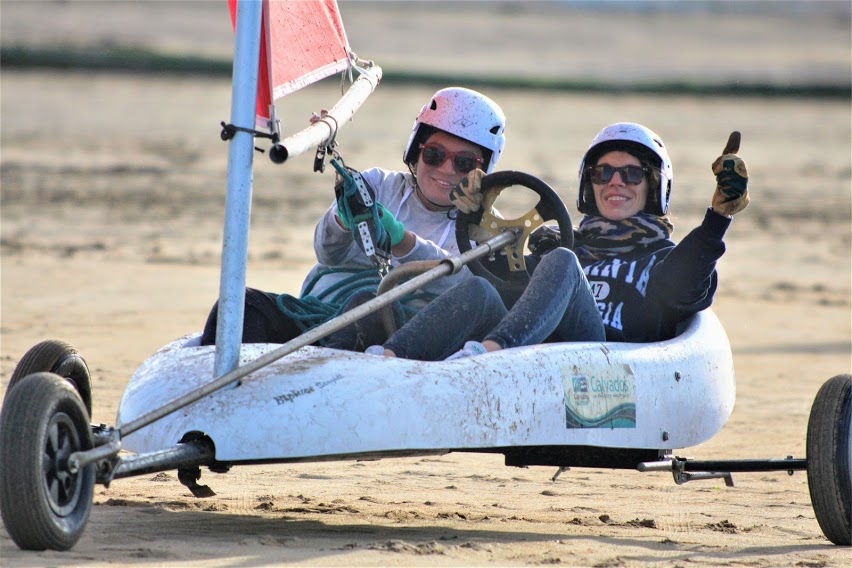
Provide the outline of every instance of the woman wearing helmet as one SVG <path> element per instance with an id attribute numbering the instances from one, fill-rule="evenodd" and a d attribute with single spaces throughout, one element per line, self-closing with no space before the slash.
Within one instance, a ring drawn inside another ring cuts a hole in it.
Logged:
<path id="1" fill-rule="evenodd" d="M 702 223 L 677 245 L 670 239 L 673 227 L 666 214 L 672 187 L 672 165 L 662 139 L 648 128 L 635 123 L 617 123 L 603 129 L 594 139 L 581 161 L 578 208 L 585 215 L 575 233 L 574 252 L 558 247 L 558 232 L 546 226 L 531 237 L 530 248 L 534 250 L 530 283 L 518 302 L 507 311 L 495 289 L 479 279 L 464 282 L 433 302 L 379 348 L 371 347 L 369 353 L 429 360 L 460 357 L 511 347 L 551 341 L 579 341 L 602 340 L 604 331 L 607 341 L 654 342 L 675 336 L 677 323 L 710 306 L 717 286 L 716 262 L 726 250 L 722 239 L 734 215 L 748 204 L 746 164 L 737 156 L 738 137 L 711 166 L 718 182 L 711 204 Z M 451 309 L 459 305 L 479 318 L 457 314 L 441 320 L 442 346 L 423 340 L 434 335 L 425 327 Z M 460 188 L 466 203 L 478 191 L 479 176 L 473 175 Z M 596 336 L 596 326 L 603 325 L 602 332 Z"/>
<path id="2" fill-rule="evenodd" d="M 449 196 L 450 191 L 472 170 L 492 171 L 502 153 L 505 142 L 505 114 L 495 102 L 478 92 L 460 87 L 451 87 L 437 91 L 423 107 L 415 120 L 403 157 L 408 171 L 393 171 L 375 168 L 359 172 L 383 208 L 382 222 L 391 237 L 391 266 L 412 261 L 438 260 L 459 254 L 455 238 L 455 207 Z M 337 202 L 333 202 L 316 226 L 314 237 L 314 249 L 318 261 L 308 274 L 302 286 L 302 293 L 308 292 L 315 297 L 352 276 L 353 270 L 374 268 L 373 264 L 355 242 L 352 233 L 338 214 Z M 279 294 L 248 288 L 246 294 L 243 343 L 283 343 L 299 335 L 303 328 L 279 309 Z M 338 333 L 325 344 L 332 347 L 362 350 L 365 346 L 382 340 L 383 327 L 377 315 L 362 320 L 347 330 L 354 333 Z M 423 291 L 436 296 L 472 274 L 466 268 L 457 274 L 425 286 Z M 213 305 L 201 338 L 202 345 L 214 344 L 218 306 Z M 375 294 L 367 293 L 351 298 L 347 309 L 361 303 Z"/>
<path id="3" fill-rule="evenodd" d="M 408 173 L 375 168 L 361 172 L 362 178 L 374 189 L 377 199 L 391 215 L 405 227 L 404 235 L 391 247 L 395 261 L 435 260 L 459 253 L 454 237 L 455 225 L 455 207 L 448 194 L 468 173 L 478 168 L 491 173 L 502 152 L 505 142 L 505 116 L 497 104 L 478 92 L 459 87 L 450 87 L 438 91 L 421 110 L 415 121 L 403 157 Z M 314 243 L 318 263 L 307 277 L 306 282 L 319 272 L 333 266 L 371 266 L 370 262 L 353 241 L 350 231 L 343 226 L 337 213 L 337 204 L 333 203 L 316 227 Z M 439 289 L 447 289 L 447 283 L 439 284 Z M 331 279 L 322 286 L 332 284 Z"/>

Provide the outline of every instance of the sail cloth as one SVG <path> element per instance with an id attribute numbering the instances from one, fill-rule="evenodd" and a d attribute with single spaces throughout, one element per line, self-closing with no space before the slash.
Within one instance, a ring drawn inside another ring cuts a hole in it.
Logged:
<path id="1" fill-rule="evenodd" d="M 232 23 L 236 29 L 237 1 L 263 1 L 256 113 L 256 127 L 267 128 L 270 117 L 270 107 L 275 100 L 336 73 L 342 72 L 351 66 L 349 56 L 350 50 L 336 0 L 228 0 Z"/>

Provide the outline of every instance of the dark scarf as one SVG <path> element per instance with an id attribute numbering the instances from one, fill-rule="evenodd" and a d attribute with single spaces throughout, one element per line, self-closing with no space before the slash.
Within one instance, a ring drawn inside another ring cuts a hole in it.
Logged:
<path id="1" fill-rule="evenodd" d="M 668 218 L 642 212 L 633 216 L 620 221 L 612 221 L 603 217 L 586 215 L 579 224 L 578 231 L 580 239 L 573 249 L 578 256 L 598 260 L 628 253 L 639 247 L 645 247 L 663 240 L 669 240 L 674 228 Z"/>

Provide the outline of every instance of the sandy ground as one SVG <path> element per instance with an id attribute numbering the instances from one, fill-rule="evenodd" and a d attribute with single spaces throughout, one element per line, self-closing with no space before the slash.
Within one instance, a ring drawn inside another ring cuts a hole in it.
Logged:
<path id="1" fill-rule="evenodd" d="M 850 566 L 850 549 L 831 546 L 815 522 L 804 473 L 738 474 L 732 489 L 717 480 L 675 485 L 670 475 L 575 468 L 551 482 L 554 468 L 507 469 L 499 456 L 449 454 L 442 457 L 237 468 L 224 476 L 205 472 L 202 478 L 218 495 L 195 500 L 171 473 L 120 480 L 98 489 L 88 529 L 70 552 L 22 552 L 0 531 L 0 563 L 5 566 L 134 565 L 158 566 L 369 565 L 770 566 Z M 112 424 L 124 386 L 140 362 L 170 340 L 200 328 L 217 293 L 227 145 L 219 140 L 219 121 L 228 119 L 230 87 L 226 81 L 189 78 L 2 70 L 2 212 L 0 393 L 24 351 L 44 338 L 64 339 L 83 352 L 94 376 L 94 421 Z M 731 228 L 714 310 L 728 330 L 735 358 L 739 398 L 725 429 L 707 443 L 678 453 L 705 459 L 804 456 L 804 439 L 811 402 L 821 383 L 837 373 L 850 373 L 850 281 L 851 182 L 849 101 L 576 95 L 489 89 L 509 117 L 509 141 L 501 168 L 532 172 L 554 186 L 575 215 L 576 165 L 589 140 L 603 125 L 622 119 L 650 124 L 669 144 L 675 166 L 676 239 L 699 221 L 714 186 L 709 167 L 732 129 L 743 131 L 742 155 L 750 166 L 753 203 Z M 312 174 L 309 157 L 281 167 L 257 157 L 248 280 L 255 287 L 295 292 L 312 261 L 312 225 L 332 198 L 332 173 Z M 398 167 L 412 118 L 434 89 L 428 86 L 381 87 L 341 135 L 341 150 L 349 165 Z M 313 112 L 336 101 L 335 85 L 324 85 L 285 100 L 295 130 Z M 849 51 L 840 45 L 815 54 L 808 66 L 818 76 L 844 57 L 848 83 Z M 694 15 L 684 14 L 679 26 L 691 25 L 696 47 L 677 54 L 688 61 L 702 56 L 706 30 Z M 744 66 L 766 57 L 790 74 L 795 62 L 741 51 Z M 12 5 L 3 1 L 4 43 Z M 833 27 L 813 29 L 814 47 Z"/>

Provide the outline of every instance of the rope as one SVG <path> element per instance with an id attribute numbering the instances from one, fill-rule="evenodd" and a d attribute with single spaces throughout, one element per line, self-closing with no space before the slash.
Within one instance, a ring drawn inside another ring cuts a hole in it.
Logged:
<path id="1" fill-rule="evenodd" d="M 347 167 L 337 152 L 331 162 L 338 174 L 338 182 L 335 186 L 338 216 L 351 231 L 356 244 L 366 253 L 372 248 L 368 255 L 378 269 L 329 268 L 320 272 L 307 284 L 303 293 L 298 298 L 288 294 L 279 294 L 276 299 L 277 308 L 295 323 L 303 333 L 342 314 L 352 298 L 357 294 L 367 291 L 377 296 L 383 275 L 387 274 L 390 263 L 390 236 L 382 224 L 379 214 L 379 205 L 374 192 L 358 172 Z M 419 310 L 410 303 L 418 300 L 432 301 L 434 295 L 423 293 L 413 293 L 395 301 L 392 306 L 395 315 L 399 321 L 405 322 Z M 335 273 L 346 273 L 351 274 L 316 295 L 311 294 L 321 277 Z M 371 234 L 361 235 L 355 230 L 359 222 L 367 222 Z M 324 160 L 325 147 L 318 150 L 318 159 L 321 151 Z M 361 237 L 368 239 L 366 245 Z M 325 344 L 325 340 L 321 339 L 319 344 Z"/>
<path id="2" fill-rule="evenodd" d="M 374 269 L 361 269 L 331 268 L 318 273 L 308 284 L 300 298 L 287 294 L 280 294 L 276 299 L 276 305 L 282 313 L 296 323 L 302 333 L 322 324 L 342 314 L 349 301 L 355 294 L 366 291 L 376 295 L 381 279 Z M 393 303 L 394 314 L 404 323 L 416 313 L 419 309 L 409 304 L 414 301 L 419 300 L 431 301 L 435 295 L 422 292 L 409 294 Z M 351 273 L 349 276 L 332 285 L 315 296 L 310 293 L 321 278 L 332 273 Z M 324 344 L 325 340 L 321 339 L 319 344 Z"/>

